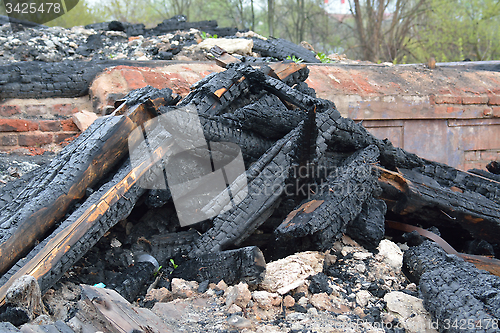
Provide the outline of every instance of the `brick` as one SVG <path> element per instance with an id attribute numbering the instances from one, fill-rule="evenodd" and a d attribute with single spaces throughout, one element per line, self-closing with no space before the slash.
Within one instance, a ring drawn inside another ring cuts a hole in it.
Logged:
<path id="1" fill-rule="evenodd" d="M 46 105 L 26 105 L 23 110 L 26 115 L 31 116 L 37 116 L 41 115 L 46 114 L 48 113 L 48 109 Z"/>
<path id="2" fill-rule="evenodd" d="M 170 82 L 170 80 L 165 77 L 160 73 L 152 71 L 142 71 L 142 76 L 143 74 L 146 83 L 158 89 L 161 89 L 167 87 Z"/>
<path id="3" fill-rule="evenodd" d="M 489 97 L 488 104 L 491 105 L 500 105 L 500 95 L 492 95 L 494 94 L 487 96 Z"/>
<path id="4" fill-rule="evenodd" d="M 8 117 L 21 113 L 21 108 L 20 110 L 19 106 L 13 105 L 0 105 L 0 117 Z"/>
<path id="5" fill-rule="evenodd" d="M 54 142 L 56 143 L 60 143 L 70 138 L 73 138 L 77 136 L 79 134 L 77 133 L 56 133 L 58 134 L 54 134 Z"/>
<path id="6" fill-rule="evenodd" d="M 61 126 L 61 121 L 57 120 L 46 120 L 44 121 L 39 121 L 39 128 L 41 131 L 48 132 L 56 132 L 61 131 L 62 127 Z"/>
<path id="7" fill-rule="evenodd" d="M 78 129 L 83 132 L 84 131 L 98 118 L 96 114 L 95 113 L 84 110 L 80 112 L 73 115 L 72 118 L 73 123 L 77 126 L 77 131 Z"/>
<path id="8" fill-rule="evenodd" d="M 19 132 L 34 131 L 38 129 L 38 124 L 35 122 L 27 120 L 19 119 L 0 119 L 0 132 Z"/>
<path id="9" fill-rule="evenodd" d="M 68 116 L 73 114 L 74 113 L 78 112 L 78 108 L 76 107 L 72 104 L 55 104 L 57 105 L 53 105 L 53 114 L 55 115 Z"/>
<path id="10" fill-rule="evenodd" d="M 452 106 L 448 105 L 436 105 L 434 108 L 435 114 L 444 114 L 459 113 L 463 113 L 464 109 L 463 107 Z"/>
<path id="11" fill-rule="evenodd" d="M 486 166 L 487 162 L 467 162 L 465 163 L 464 164 L 462 170 L 479 169 L 486 170 Z"/>
<path id="12" fill-rule="evenodd" d="M 467 161 L 476 161 L 480 160 L 480 152 L 475 150 L 471 151 L 465 151 L 464 154 L 464 160 Z"/>
<path id="13" fill-rule="evenodd" d="M 484 108 L 483 112 L 482 113 L 484 117 L 493 117 L 493 108 Z"/>
<path id="14" fill-rule="evenodd" d="M 62 131 L 71 132 L 78 132 L 79 130 L 75 123 L 74 123 L 73 119 L 65 119 L 60 122 L 62 129 Z M 76 112 L 75 114 L 77 114 Z"/>
<path id="15" fill-rule="evenodd" d="M 139 70 L 129 69 L 122 69 L 122 75 L 125 80 L 127 83 L 128 88 L 131 90 L 141 88 L 146 86 L 147 85 L 142 74 Z"/>
<path id="16" fill-rule="evenodd" d="M 38 147 L 42 145 L 52 143 L 53 137 L 53 135 L 48 133 L 31 133 L 27 134 L 19 134 L 18 140 L 18 144 L 21 146 L 32 147 Z"/>
<path id="17" fill-rule="evenodd" d="M 474 96 L 463 96 L 462 99 L 462 104 L 466 105 L 475 104 L 487 104 L 489 100 L 489 99 L 487 95 L 478 95 Z"/>
<path id="18" fill-rule="evenodd" d="M 18 135 L 16 134 L 5 134 L 0 136 L 0 146 L 17 146 L 18 144 Z"/>
<path id="19" fill-rule="evenodd" d="M 434 94 L 429 96 L 430 103 L 433 104 L 462 104 L 462 98 L 461 96 L 451 95 L 434 95 Z"/>
<path id="20" fill-rule="evenodd" d="M 494 106 L 490 108 L 492 109 L 491 116 L 499 118 L 500 116 L 500 106 Z"/>
<path id="21" fill-rule="evenodd" d="M 481 160 L 486 161 L 500 160 L 500 151 L 495 151 L 487 150 L 485 151 L 481 151 Z"/>

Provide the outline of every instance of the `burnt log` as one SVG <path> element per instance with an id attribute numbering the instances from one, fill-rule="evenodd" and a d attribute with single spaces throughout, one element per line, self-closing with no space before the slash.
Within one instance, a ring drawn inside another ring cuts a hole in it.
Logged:
<path id="1" fill-rule="evenodd" d="M 151 139 L 149 149 L 139 146 L 145 144 L 140 129 L 134 130 L 128 138 L 128 145 L 142 147 L 130 156 L 133 167 L 128 163 L 124 164 L 111 180 L 104 184 L 99 190 L 95 192 L 48 237 L 30 252 L 25 261 L 20 261 L 0 278 L 0 305 L 4 300 L 5 292 L 12 283 L 19 277 L 23 275 L 32 275 L 37 279 L 42 292 L 46 291 L 63 273 L 94 245 L 107 230 L 121 220 L 128 216 L 138 199 L 147 190 L 141 186 L 148 182 L 150 178 L 163 171 L 162 164 L 157 162 L 172 153 L 171 135 L 164 128 L 153 123 L 149 123 L 145 125 L 149 131 Z M 128 119 L 122 116 L 116 119 Z"/>
<path id="2" fill-rule="evenodd" d="M 40 239 L 45 235 L 55 223 L 63 217 L 70 206 L 84 197 L 87 188 L 91 188 L 110 170 L 127 155 L 127 140 L 135 125 L 128 117 L 99 118 L 87 130 L 68 146 L 47 166 L 37 174 L 18 195 L 13 201 L 3 208 L 0 214 L 0 225 L 2 229 L 0 240 L 0 254 L 3 259 L 0 265 L 0 273 L 2 274 L 31 248 Z"/>
<path id="3" fill-rule="evenodd" d="M 282 81 L 266 75 L 260 70 L 247 65 L 237 63 L 229 65 L 232 68 L 236 68 L 241 72 L 254 84 L 284 100 L 304 110 L 308 110 L 317 108 L 316 112 L 321 112 L 330 108 L 335 108 L 335 104 L 330 101 L 310 96 L 290 87 Z"/>
<path id="4" fill-rule="evenodd" d="M 172 276 L 188 280 L 196 281 L 200 283 L 207 280 L 211 283 L 217 283 L 222 280 L 229 285 L 236 284 L 240 282 L 244 282 L 250 285 L 257 285 L 263 281 L 266 267 L 266 263 L 263 255 L 259 248 L 253 246 L 233 250 L 229 250 L 213 253 L 207 253 L 185 261 L 179 261 L 178 267 L 172 272 Z"/>
<path id="5" fill-rule="evenodd" d="M 420 245 L 410 248 L 404 255 L 404 267 L 411 278 L 419 284 L 425 308 L 431 313 L 434 319 L 438 321 L 439 329 L 448 332 L 462 332 L 468 323 L 473 323 L 473 330 L 479 332 L 498 332 L 498 322 L 500 318 L 500 277 L 492 275 L 485 271 L 477 269 L 473 264 L 468 263 L 454 255 L 449 255 L 436 244 L 429 241 L 425 241 Z"/>
<path id="6" fill-rule="evenodd" d="M 84 96 L 88 94 L 90 84 L 93 79 L 106 68 L 119 65 L 132 65 L 138 63 L 123 61 L 101 61 L 97 62 L 79 61 L 68 61 L 53 63 L 48 63 L 37 61 L 25 61 L 1 66 L 0 67 L 0 99 L 15 98 L 38 98 L 61 97 L 73 97 Z"/>
<path id="7" fill-rule="evenodd" d="M 500 175 L 496 174 L 480 169 L 472 169 L 467 172 L 469 172 L 482 177 L 493 180 L 496 182 L 500 183 Z"/>
<path id="8" fill-rule="evenodd" d="M 347 225 L 355 219 L 361 212 L 363 204 L 378 190 L 377 179 L 378 173 L 371 164 L 377 162 L 379 157 L 379 149 L 375 146 L 370 146 L 365 149 L 354 154 L 347 159 L 344 165 L 327 177 L 325 183 L 315 187 L 315 193 L 299 207 L 290 213 L 287 217 L 275 231 L 278 238 L 283 240 L 313 236 L 316 244 L 322 249 L 328 249 L 345 231 Z"/>
<path id="9" fill-rule="evenodd" d="M 246 196 L 237 206 L 218 216 L 213 221 L 213 226 L 199 238 L 193 246 L 189 254 L 190 258 L 195 258 L 206 253 L 220 251 L 231 245 L 239 245 L 248 237 L 271 215 L 285 190 L 286 182 L 290 176 L 290 168 L 295 156 L 295 149 L 302 136 L 302 128 L 299 126 L 282 139 L 278 141 L 256 162 L 241 177 L 247 177 L 248 187 L 240 188 L 237 193 L 233 193 L 233 197 Z M 222 198 L 217 197 L 213 200 L 204 209 L 210 210 L 225 206 L 229 204 Z"/>
<path id="10" fill-rule="evenodd" d="M 486 167 L 488 171 L 496 175 L 500 175 L 500 162 L 496 161 L 491 161 Z"/>
<path id="11" fill-rule="evenodd" d="M 423 159 L 424 164 L 421 166 L 412 170 L 432 178 L 438 182 L 442 186 L 455 189 L 457 191 L 474 192 L 491 200 L 500 205 L 500 180 L 493 174 L 486 175 L 458 170 L 445 164 L 424 160 Z"/>
<path id="12" fill-rule="evenodd" d="M 270 38 L 266 40 L 263 40 L 259 38 L 253 38 L 254 45 L 252 50 L 258 53 L 264 57 L 271 57 L 275 58 L 279 60 L 285 60 L 289 57 L 294 56 L 299 59 L 301 59 L 305 62 L 310 63 L 320 63 L 321 61 L 315 57 L 314 52 L 308 50 L 301 46 L 295 44 L 287 40 L 279 38 Z"/>
<path id="13" fill-rule="evenodd" d="M 420 235 L 436 242 L 446 253 L 455 255 L 463 259 L 468 262 L 472 263 L 479 269 L 485 270 L 495 275 L 500 276 L 500 260 L 479 255 L 460 253 L 458 252 L 442 238 L 436 234 L 428 230 L 408 224 L 387 220 L 386 221 L 386 225 L 390 228 L 406 232 L 403 236 L 409 244 L 415 245 L 419 245 L 425 240 L 421 237 L 419 237 L 413 232 L 417 232 Z M 477 243 L 486 243 L 482 240 Z"/>
<path id="14" fill-rule="evenodd" d="M 48 237 L 39 244 L 26 256 L 24 260 L 20 261 L 0 278 L 0 303 L 3 302 L 3 298 L 8 287 L 19 277 L 23 275 L 32 275 L 37 279 L 43 294 L 78 260 L 114 225 L 129 215 L 134 205 L 145 190 L 139 187 L 128 189 L 121 197 L 114 191 L 130 172 L 130 164 L 126 163 L 115 175 L 113 179 L 103 185 L 100 189 L 96 191 L 75 211 Z M 108 202 L 103 201 L 104 197 Z"/>
<path id="15" fill-rule="evenodd" d="M 222 122 L 232 124 L 235 122 L 243 129 L 252 131 L 266 138 L 273 139 L 277 139 L 281 138 L 297 126 L 301 121 L 306 119 L 306 113 L 299 110 L 288 110 L 285 106 L 276 96 L 267 94 L 261 98 L 256 102 L 239 109 L 232 113 L 227 113 L 221 116 Z"/>
<path id="16" fill-rule="evenodd" d="M 368 249 L 372 249 L 376 248 L 385 235 L 385 215 L 387 211 L 387 207 L 384 201 L 373 197 L 370 197 L 363 203 L 361 212 L 356 218 L 356 219 L 349 223 L 345 233 Z"/>
<path id="17" fill-rule="evenodd" d="M 382 170 L 380 183 L 384 190 L 382 197 L 386 202 L 390 211 L 407 217 L 429 222 L 433 225 L 459 225 L 474 237 L 494 243 L 500 238 L 500 205 L 484 196 L 478 193 L 454 187 L 447 187 L 438 183 L 435 179 L 412 170 L 400 169 L 400 173 L 392 172 L 388 170 Z"/>

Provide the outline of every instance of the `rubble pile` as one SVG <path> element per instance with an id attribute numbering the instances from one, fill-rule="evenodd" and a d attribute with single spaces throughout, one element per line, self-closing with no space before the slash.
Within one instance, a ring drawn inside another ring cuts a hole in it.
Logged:
<path id="1" fill-rule="evenodd" d="M 495 332 L 498 322 L 499 277 L 477 269 L 481 268 L 498 275 L 500 265 L 496 259 L 479 256 L 486 247 L 491 255 L 499 254 L 500 218 L 500 185 L 494 176 L 460 171 L 446 165 L 422 159 L 370 134 L 362 125 L 341 116 L 332 101 L 318 98 L 305 82 L 308 75 L 307 65 L 290 62 L 254 66 L 216 47 L 209 50 L 226 70 L 209 75 L 194 85 L 183 100 L 167 88 L 159 90 L 149 86 L 132 91 L 115 105 L 111 115 L 98 118 L 89 128 L 60 152 L 49 164 L 12 183 L 0 199 L 0 229 L 0 319 L 18 325 L 46 317 L 10 296 L 27 274 L 34 278 L 45 297 L 50 316 L 76 331 L 100 330 L 104 322 L 118 330 L 224 332 L 238 329 L 249 332 L 327 332 L 336 329 L 357 332 L 392 332 L 432 330 L 460 331 L 451 326 L 456 319 L 480 322 L 479 332 Z M 454 240 L 458 251 L 465 251 L 467 240 L 471 254 L 459 253 L 436 234 L 436 227 L 446 230 L 446 240 Z M 425 245 L 419 234 L 436 241 L 446 252 Z M 452 314 L 448 304 L 463 304 L 464 311 Z M 216 184 L 203 177 L 221 173 Z M 444 271 L 442 284 L 433 282 Z M 416 283 L 412 284 L 402 273 L 403 269 Z M 62 308 L 57 302 L 63 300 L 70 305 Z M 487 279 L 488 291 L 480 287 Z"/>
<path id="2" fill-rule="evenodd" d="M 59 62 L 67 60 L 133 60 L 141 61 L 154 60 L 207 60 L 211 42 L 215 40 L 228 46 L 232 45 L 233 49 L 226 47 L 227 50 L 242 57 L 246 57 L 248 61 L 271 61 L 282 60 L 293 56 L 306 62 L 320 62 L 312 51 L 283 39 L 267 39 L 255 33 L 247 31 L 239 31 L 234 28 L 219 28 L 216 21 L 188 22 L 184 16 L 180 15 L 164 21 L 152 29 L 145 29 L 143 24 L 129 24 L 116 21 L 99 23 L 67 29 L 59 27 L 33 26 L 17 26 L 14 30 L 7 19 L 0 20 L 0 42 L 3 46 L 0 52 L 0 65 L 16 62 L 25 61 Z"/>

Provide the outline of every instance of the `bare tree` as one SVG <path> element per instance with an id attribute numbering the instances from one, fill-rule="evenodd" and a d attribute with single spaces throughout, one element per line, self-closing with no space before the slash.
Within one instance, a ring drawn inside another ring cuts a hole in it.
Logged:
<path id="1" fill-rule="evenodd" d="M 411 41 L 414 28 L 418 22 L 419 17 L 424 14 L 427 9 L 428 0 L 350 0 L 350 9 L 355 23 L 353 27 L 357 41 L 357 47 L 361 48 L 361 52 L 363 59 L 375 62 L 382 61 L 392 61 L 400 59 L 408 52 L 407 47 Z"/>
<path id="2" fill-rule="evenodd" d="M 274 23 L 275 9 L 274 11 L 275 4 L 274 0 L 268 0 L 267 3 L 268 16 L 268 20 L 269 36 L 273 36 L 274 34 Z"/>

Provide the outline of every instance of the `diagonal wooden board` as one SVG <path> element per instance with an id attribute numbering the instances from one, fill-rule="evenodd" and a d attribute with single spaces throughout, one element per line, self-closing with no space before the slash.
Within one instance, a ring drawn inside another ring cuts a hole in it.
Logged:
<path id="1" fill-rule="evenodd" d="M 152 155 L 130 171 L 125 178 L 103 195 L 97 204 L 92 205 L 76 222 L 66 228 L 55 237 L 38 253 L 17 272 L 4 285 L 0 287 L 0 305 L 5 304 L 5 296 L 8 289 L 16 279 L 24 275 L 30 275 L 34 277 L 38 280 L 43 275 L 48 273 L 55 263 L 79 240 L 84 233 L 88 231 L 95 221 L 103 215 L 109 207 L 118 201 L 140 178 L 150 167 L 163 158 L 172 144 L 170 145 L 160 145 L 157 149 L 152 152 Z"/>

